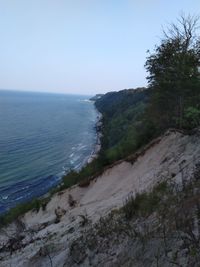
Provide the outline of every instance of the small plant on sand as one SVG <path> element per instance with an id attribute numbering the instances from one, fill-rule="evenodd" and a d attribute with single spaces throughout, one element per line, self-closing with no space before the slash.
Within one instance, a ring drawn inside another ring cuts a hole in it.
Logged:
<path id="1" fill-rule="evenodd" d="M 74 207 L 76 203 L 76 202 L 70 193 L 68 196 L 68 203 L 70 207 Z"/>
<path id="2" fill-rule="evenodd" d="M 154 188 L 150 193 L 144 192 L 136 195 L 130 194 L 125 201 L 125 202 L 122 208 L 122 211 L 127 219 L 131 219 L 132 217 L 136 215 L 147 216 L 157 209 L 162 199 L 164 194 L 167 193 L 167 184 L 166 182 L 162 182 L 155 186 Z"/>

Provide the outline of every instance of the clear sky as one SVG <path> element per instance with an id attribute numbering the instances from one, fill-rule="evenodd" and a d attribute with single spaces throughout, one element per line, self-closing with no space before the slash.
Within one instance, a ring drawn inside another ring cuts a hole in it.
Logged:
<path id="1" fill-rule="evenodd" d="M 162 27 L 175 20 L 181 13 L 200 14 L 200 0 L 0 0 L 0 89 L 17 89 L 24 90 L 92 94 L 128 88 L 133 88 L 146 85 L 146 73 L 144 67 L 147 49 L 153 50 L 154 44 L 158 44 L 162 35 Z"/>

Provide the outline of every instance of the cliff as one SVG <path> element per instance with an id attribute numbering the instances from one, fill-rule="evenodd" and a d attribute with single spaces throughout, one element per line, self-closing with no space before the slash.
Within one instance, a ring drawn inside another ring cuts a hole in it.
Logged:
<path id="1" fill-rule="evenodd" d="M 199 258 L 199 227 L 200 223 L 199 212 L 200 202 L 199 195 L 200 189 L 199 184 L 200 136 L 199 129 L 188 135 L 175 130 L 171 130 L 150 143 L 146 147 L 124 160 L 118 161 L 109 167 L 86 187 L 73 186 L 54 195 L 49 203 L 38 211 L 30 211 L 10 225 L 1 229 L 0 242 L 0 266 L 4 267 L 11 266 L 21 267 L 64 266 L 178 266 L 198 266 Z"/>

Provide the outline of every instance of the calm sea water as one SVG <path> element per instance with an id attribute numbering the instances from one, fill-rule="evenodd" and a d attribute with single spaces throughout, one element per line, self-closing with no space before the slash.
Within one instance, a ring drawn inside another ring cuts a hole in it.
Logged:
<path id="1" fill-rule="evenodd" d="M 85 96 L 60 95 L 56 94 L 15 92 L 7 91 L 0 91 L 0 214 L 20 202 L 26 201 L 36 196 L 39 196 L 45 193 L 52 187 L 59 183 L 64 172 L 73 168 L 78 169 L 86 162 L 93 150 L 96 140 L 95 124 L 97 119 L 97 113 L 92 102 L 87 101 Z"/>

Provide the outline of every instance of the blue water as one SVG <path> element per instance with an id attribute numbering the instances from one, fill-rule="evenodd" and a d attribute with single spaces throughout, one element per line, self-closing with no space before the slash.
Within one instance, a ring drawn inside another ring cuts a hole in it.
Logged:
<path id="1" fill-rule="evenodd" d="M 59 183 L 64 172 L 73 169 L 78 169 L 85 164 L 93 150 L 96 140 L 95 125 L 97 118 L 97 113 L 92 102 L 86 101 L 86 96 L 62 95 L 56 94 L 4 91 L 0 91 L 0 213 L 4 212 L 18 203 L 26 201 L 45 193 L 51 188 Z"/>

